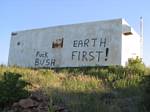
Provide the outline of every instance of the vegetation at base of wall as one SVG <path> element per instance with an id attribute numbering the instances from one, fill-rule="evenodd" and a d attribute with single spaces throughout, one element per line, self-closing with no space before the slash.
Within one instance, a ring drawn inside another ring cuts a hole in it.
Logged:
<path id="1" fill-rule="evenodd" d="M 76 68 L 66 68 L 54 70 L 55 69 L 42 69 L 36 70 L 24 68 L 12 67 L 0 66 L 0 78 L 0 82 L 2 82 L 3 78 L 1 78 L 5 73 L 13 75 L 17 74 L 21 75 L 20 80 L 27 82 L 29 85 L 20 86 L 21 88 L 25 87 L 25 90 L 28 90 L 28 92 L 41 90 L 50 97 L 50 105 L 49 112 L 54 112 L 53 105 L 58 105 L 66 107 L 69 111 L 74 112 L 132 112 L 148 112 L 150 105 L 150 96 L 149 98 L 150 90 L 150 68 L 145 67 L 145 66 L 139 58 L 135 60 L 129 60 L 129 61 L 126 67 L 118 66 L 113 66 L 102 68 L 98 67 Z M 0 96 L 0 102 L 1 100 L 3 96 Z M 12 97 L 16 98 L 13 95 Z M 2 84 L 0 83 L 0 87 Z M 17 84 L 12 84 L 15 85 Z M 12 87 L 15 88 L 17 87 Z"/>
<path id="2" fill-rule="evenodd" d="M 144 94 L 143 92 L 143 97 L 142 100 L 143 98 L 142 102 L 142 106 L 144 111 L 145 109 L 145 112 L 149 112 L 150 110 L 150 71 L 149 74 L 145 76 L 144 77 L 143 84 L 143 88 Z M 149 70 L 150 70 L 150 69 L 149 68 Z"/>
<path id="3" fill-rule="evenodd" d="M 25 86 L 26 87 L 28 83 L 25 81 L 20 79 L 21 77 L 21 75 L 17 73 L 7 72 L 7 71 L 3 73 L 1 73 L 0 78 L 0 108 L 4 108 L 6 106 L 11 104 L 16 101 L 17 101 L 22 98 L 24 98 L 28 96 L 28 92 L 29 91 L 25 90 Z"/>

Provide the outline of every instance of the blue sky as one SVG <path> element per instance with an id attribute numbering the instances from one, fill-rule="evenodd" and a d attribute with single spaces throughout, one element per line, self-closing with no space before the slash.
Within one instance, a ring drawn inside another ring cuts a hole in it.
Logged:
<path id="1" fill-rule="evenodd" d="M 92 21 L 105 20 L 119 18 L 124 18 L 139 34 L 139 20 L 140 16 L 142 16 L 144 20 L 144 62 L 148 65 L 150 65 L 150 46 L 149 44 L 150 40 L 149 36 L 150 36 L 149 28 L 150 24 L 150 13 L 149 15 L 150 7 L 150 1 L 148 0 L 0 0 L 0 64 L 7 64 L 9 49 L 10 40 L 11 32 L 14 31 L 29 29 L 47 27 L 51 26 L 68 24 L 85 22 Z"/>

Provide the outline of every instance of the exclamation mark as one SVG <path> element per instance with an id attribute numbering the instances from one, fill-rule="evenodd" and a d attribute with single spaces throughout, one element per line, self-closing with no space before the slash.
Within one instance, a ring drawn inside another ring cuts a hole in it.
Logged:
<path id="1" fill-rule="evenodd" d="M 109 48 L 106 48 L 106 56 L 105 61 L 107 61 L 108 54 L 109 52 Z"/>

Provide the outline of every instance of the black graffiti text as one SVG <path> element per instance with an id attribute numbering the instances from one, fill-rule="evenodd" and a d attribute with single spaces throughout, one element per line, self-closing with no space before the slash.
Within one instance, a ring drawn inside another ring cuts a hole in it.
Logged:
<path id="1" fill-rule="evenodd" d="M 88 62 L 86 61 L 90 62 L 95 60 L 99 62 L 102 54 L 103 54 L 103 51 L 72 51 L 72 60 L 76 60 L 86 62 Z"/>
<path id="2" fill-rule="evenodd" d="M 38 66 L 43 67 L 41 66 L 45 67 L 46 65 L 46 67 L 55 66 L 55 59 L 50 59 L 44 58 L 46 59 L 36 58 L 35 61 L 35 66 Z"/>
<path id="3" fill-rule="evenodd" d="M 73 43 L 73 47 L 106 47 L 106 38 L 94 38 L 88 39 L 89 38 L 82 40 L 74 40 Z"/>
<path id="4" fill-rule="evenodd" d="M 44 51 L 37 51 L 35 55 L 35 62 L 34 62 L 36 67 L 48 67 L 55 66 L 55 64 L 56 60 L 53 58 L 49 58 L 48 56 L 48 52 Z"/>
<path id="5" fill-rule="evenodd" d="M 48 52 L 42 51 L 37 51 L 36 53 L 36 57 L 43 58 L 48 58 Z"/>

